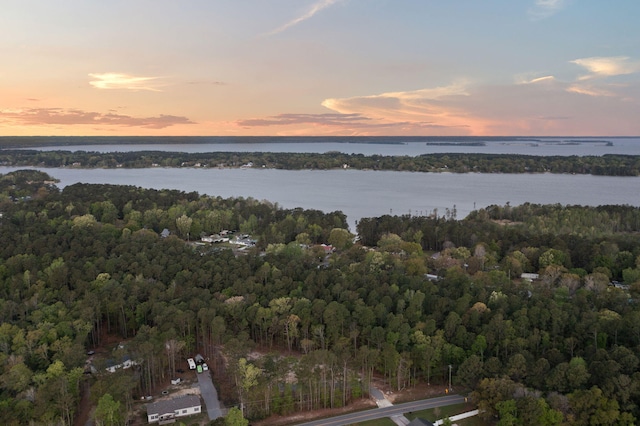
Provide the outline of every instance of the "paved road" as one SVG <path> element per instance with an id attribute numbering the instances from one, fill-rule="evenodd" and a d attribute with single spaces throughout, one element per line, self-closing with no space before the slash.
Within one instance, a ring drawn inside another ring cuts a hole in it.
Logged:
<path id="1" fill-rule="evenodd" d="M 380 418 L 392 416 L 414 411 L 418 411 L 432 408 L 457 404 L 465 402 L 464 396 L 449 395 L 447 396 L 399 404 L 388 407 L 383 407 L 329 418 L 300 424 L 297 426 L 338 426 L 347 425 Z"/>
<path id="2" fill-rule="evenodd" d="M 216 390 L 212 382 L 209 370 L 202 373 L 196 373 L 202 397 L 204 401 L 210 421 L 223 416 Z"/>

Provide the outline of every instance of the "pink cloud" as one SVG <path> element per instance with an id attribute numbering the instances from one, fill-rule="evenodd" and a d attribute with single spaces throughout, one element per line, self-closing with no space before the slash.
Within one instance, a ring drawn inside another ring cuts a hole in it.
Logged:
<path id="1" fill-rule="evenodd" d="M 185 117 L 169 115 L 161 115 L 154 117 L 136 117 L 113 113 L 112 112 L 105 114 L 75 109 L 49 108 L 28 108 L 30 109 L 10 110 L 0 110 L 0 120 L 12 122 L 21 125 L 100 125 L 134 127 L 139 127 L 153 129 L 161 129 L 180 124 L 196 124 Z"/>
<path id="2" fill-rule="evenodd" d="M 333 126 L 337 125 L 341 126 L 347 124 L 351 125 L 360 123 L 362 124 L 370 119 L 359 114 L 344 114 L 327 113 L 323 114 L 281 114 L 264 118 L 259 118 L 239 120 L 236 123 L 241 126 L 246 127 L 264 126 L 285 125 L 308 124 L 327 126 Z"/>
<path id="3" fill-rule="evenodd" d="M 287 134 L 321 134 L 380 135 L 423 134 L 436 130 L 440 133 L 453 133 L 467 132 L 466 125 L 454 126 L 449 126 L 423 121 L 398 121 L 380 120 L 356 113 L 326 113 L 322 114 L 282 114 L 260 118 L 239 120 L 234 123 L 246 129 L 256 127 L 273 127 L 288 128 Z M 280 134 L 285 134 L 283 130 Z"/>

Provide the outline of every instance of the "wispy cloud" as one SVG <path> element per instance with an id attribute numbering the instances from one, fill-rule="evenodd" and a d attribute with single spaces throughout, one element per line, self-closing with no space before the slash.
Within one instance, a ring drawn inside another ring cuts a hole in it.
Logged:
<path id="1" fill-rule="evenodd" d="M 458 82 L 447 86 L 420 89 L 412 91 L 390 92 L 374 95 L 345 98 L 330 98 L 323 101 L 322 105 L 329 109 L 343 114 L 358 113 L 377 119 L 393 121 L 400 121 L 409 120 L 419 122 L 436 122 L 445 126 L 456 125 L 460 124 L 449 122 L 448 117 L 454 113 L 444 107 L 442 100 L 448 97 L 467 96 L 466 82 Z"/>
<path id="2" fill-rule="evenodd" d="M 98 89 L 114 89 L 140 91 L 140 90 L 153 91 L 160 91 L 157 81 L 158 77 L 142 77 L 119 73 L 92 73 L 88 75 L 95 80 L 89 82 L 90 85 Z"/>
<path id="3" fill-rule="evenodd" d="M 548 76 L 540 77 L 526 80 L 522 80 L 517 83 L 519 84 L 532 84 L 547 83 L 551 83 L 556 81 L 555 77 L 550 75 Z"/>
<path id="4" fill-rule="evenodd" d="M 344 114 L 327 113 L 323 114 L 281 114 L 274 116 L 270 116 L 266 118 L 261 118 L 238 120 L 236 123 L 241 126 L 251 127 L 260 126 L 287 125 L 307 124 L 327 126 L 361 123 L 370 119 L 359 114 Z"/>
<path id="5" fill-rule="evenodd" d="M 616 96 L 616 94 L 610 91 L 604 89 L 578 84 L 574 84 L 567 87 L 566 91 L 571 93 L 575 93 L 585 95 L 597 97 L 605 96 L 610 97 Z"/>
<path id="6" fill-rule="evenodd" d="M 204 80 L 202 81 L 190 81 L 186 82 L 186 84 L 191 85 L 203 85 L 222 86 L 227 85 L 227 83 L 220 81 L 208 81 Z"/>
<path id="7" fill-rule="evenodd" d="M 570 62 L 578 65 L 588 70 L 591 74 L 579 77 L 582 80 L 598 77 L 604 77 L 630 74 L 640 72 L 640 61 L 630 61 L 630 58 L 626 56 L 618 56 L 616 57 L 593 57 L 577 59 Z"/>
<path id="8" fill-rule="evenodd" d="M 0 110 L 0 120 L 10 122 L 19 125 L 100 125 L 130 127 L 139 127 L 151 129 L 163 129 L 174 125 L 183 124 L 196 124 L 185 117 L 169 115 L 161 115 L 154 117 L 136 117 L 113 113 L 104 114 L 76 109 L 48 108 L 29 108 L 24 109 Z"/>
<path id="9" fill-rule="evenodd" d="M 311 6 L 311 7 L 307 12 L 302 15 L 297 17 L 272 31 L 266 34 L 269 35 L 274 35 L 282 32 L 298 24 L 311 18 L 319 12 L 326 8 L 327 8 L 342 0 L 320 0 Z"/>
<path id="10" fill-rule="evenodd" d="M 566 4 L 566 0 L 535 0 L 534 4 L 530 9 L 529 7 L 528 13 L 531 19 L 536 20 L 544 19 L 550 17 L 564 8 Z"/>

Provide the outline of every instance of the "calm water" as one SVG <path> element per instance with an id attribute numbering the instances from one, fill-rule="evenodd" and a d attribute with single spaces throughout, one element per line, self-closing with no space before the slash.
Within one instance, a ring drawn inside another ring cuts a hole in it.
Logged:
<path id="1" fill-rule="evenodd" d="M 137 139 L 123 138 L 109 138 L 106 144 L 95 144 L 95 140 L 90 144 L 78 144 L 84 138 L 61 138 L 61 145 L 36 148 L 43 151 L 54 150 L 108 152 L 157 151 L 194 153 L 199 152 L 275 152 L 324 153 L 332 151 L 353 154 L 398 156 L 403 155 L 413 156 L 436 153 L 479 153 L 535 155 L 545 156 L 556 155 L 564 156 L 575 155 L 585 156 L 590 155 L 597 156 L 612 154 L 640 155 L 640 138 L 526 138 L 501 139 L 465 138 L 462 143 L 451 142 L 451 139 L 440 139 L 432 137 L 361 139 L 363 138 L 279 138 L 275 137 L 263 138 L 224 138 L 220 137 L 198 138 L 180 138 L 164 139 L 165 143 L 132 143 Z M 63 140 L 74 144 L 65 146 Z M 191 139 L 199 143 L 188 143 Z M 127 145 L 117 144 L 119 140 Z M 175 139 L 180 139 L 180 143 L 175 143 Z M 470 143 L 481 144 L 474 146 Z"/>
<path id="2" fill-rule="evenodd" d="M 611 177 L 584 175 L 535 174 L 466 174 L 344 170 L 313 170 L 293 171 L 269 169 L 191 169 L 179 168 L 121 169 L 53 169 L 42 169 L 62 182 L 57 185 L 61 188 L 78 182 L 132 185 L 148 188 L 161 189 L 165 188 L 223 197 L 247 197 L 274 202 L 285 208 L 302 207 L 330 212 L 339 210 L 347 214 L 352 232 L 359 218 L 395 214 L 427 215 L 437 209 L 439 215 L 444 215 L 447 209 L 457 208 L 457 218 L 464 218 L 470 211 L 494 204 L 551 203 L 588 205 L 625 204 L 640 206 L 640 177 Z M 0 167 L 0 173 L 7 173 L 19 168 Z"/>

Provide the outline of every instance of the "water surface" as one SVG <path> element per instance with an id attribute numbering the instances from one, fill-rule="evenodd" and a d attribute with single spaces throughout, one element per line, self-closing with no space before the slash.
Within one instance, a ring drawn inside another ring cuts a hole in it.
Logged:
<path id="1" fill-rule="evenodd" d="M 518 205 L 527 202 L 544 204 L 559 203 L 565 205 L 589 205 L 624 204 L 640 206 L 640 177 L 623 177 L 553 174 L 478 174 L 428 173 L 385 171 L 339 170 L 215 169 L 173 168 L 123 169 L 83 169 L 39 168 L 59 180 L 59 188 L 76 183 L 99 183 L 127 185 L 158 189 L 171 189 L 223 197 L 245 197 L 276 202 L 282 207 L 316 209 L 326 212 L 340 210 L 347 215 L 351 230 L 355 230 L 355 223 L 363 217 L 377 217 L 385 214 L 402 215 L 428 215 L 436 210 L 441 216 L 455 208 L 459 220 L 473 210 L 496 204 Z M 7 173 L 21 168 L 0 166 L 0 173 Z"/>

